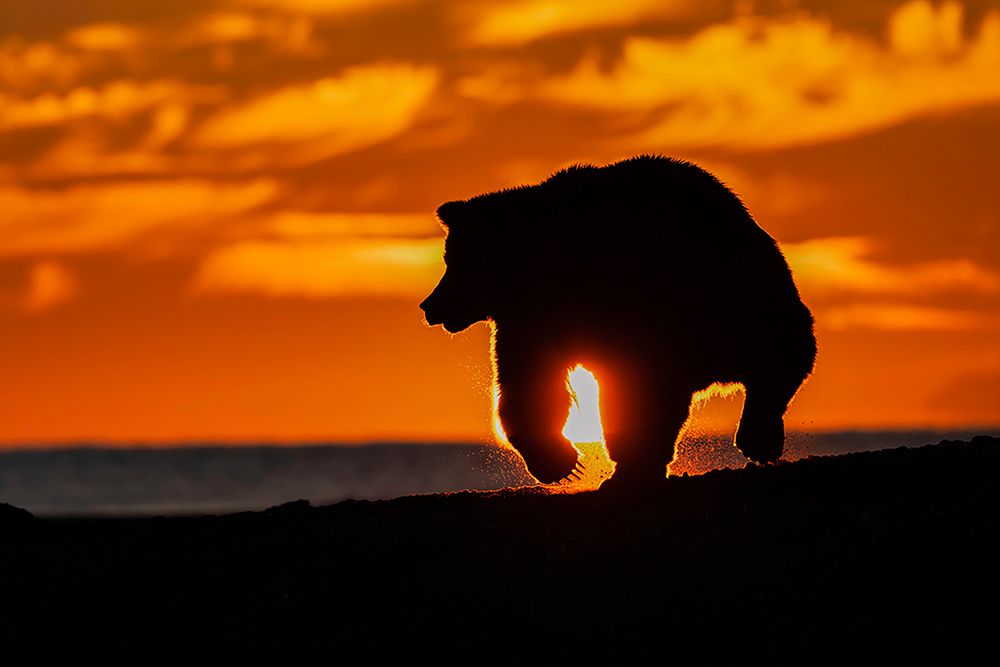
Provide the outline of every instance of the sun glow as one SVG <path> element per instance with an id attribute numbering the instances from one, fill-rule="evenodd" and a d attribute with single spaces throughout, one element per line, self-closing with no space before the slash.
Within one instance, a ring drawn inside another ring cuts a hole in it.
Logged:
<path id="1" fill-rule="evenodd" d="M 499 444 L 510 446 L 510 443 L 506 434 L 501 420 L 499 416 L 499 408 L 500 392 L 498 384 L 494 383 L 493 388 L 493 398 L 492 421 L 494 436 Z"/>
<path id="2" fill-rule="evenodd" d="M 574 490 L 595 489 L 613 474 L 616 465 L 608 453 L 601 419 L 598 382 L 593 373 L 579 363 L 568 372 L 566 386 L 571 398 L 569 413 L 562 432 L 563 436 L 572 443 L 579 456 L 576 470 L 559 484 Z"/>

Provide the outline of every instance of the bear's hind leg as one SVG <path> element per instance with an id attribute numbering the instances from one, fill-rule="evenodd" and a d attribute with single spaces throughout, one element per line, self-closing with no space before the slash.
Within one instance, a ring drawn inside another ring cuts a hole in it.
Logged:
<path id="1" fill-rule="evenodd" d="M 756 341 L 761 346 L 751 355 L 754 360 L 752 366 L 743 370 L 740 379 L 746 390 L 745 401 L 735 440 L 736 446 L 747 458 L 756 463 L 772 463 L 782 455 L 784 446 L 784 416 L 790 402 L 813 369 L 817 350 L 812 317 L 803 304 L 798 304 L 782 317 L 774 316 L 773 334 L 766 339 Z"/>
<path id="2" fill-rule="evenodd" d="M 785 436 L 783 418 L 791 400 L 804 379 L 804 374 L 800 377 L 789 377 L 782 382 L 772 378 L 745 381 L 745 400 L 735 439 L 735 444 L 742 454 L 755 463 L 763 464 L 777 461 L 783 453 Z"/>
<path id="3" fill-rule="evenodd" d="M 638 491 L 660 484 L 665 480 L 667 467 L 673 459 L 676 443 L 689 417 L 692 392 L 685 387 L 664 392 L 662 387 L 656 388 L 650 385 L 646 394 L 627 407 L 616 421 L 619 425 L 607 434 L 610 456 L 616 463 L 615 473 L 606 484 L 609 488 L 617 488 L 623 491 Z M 646 398 L 653 399 L 647 403 Z"/>

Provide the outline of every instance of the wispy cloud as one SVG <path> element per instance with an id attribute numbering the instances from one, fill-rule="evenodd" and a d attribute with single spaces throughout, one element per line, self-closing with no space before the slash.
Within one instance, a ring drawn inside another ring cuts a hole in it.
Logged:
<path id="1" fill-rule="evenodd" d="M 65 46 L 48 41 L 29 42 L 22 40 L 8 40 L 0 41 L 0 81 L 7 92 L 5 96 L 8 104 L 19 96 L 29 96 L 73 86 L 91 67 L 89 60 Z"/>
<path id="2" fill-rule="evenodd" d="M 414 4 L 422 0 L 230 0 L 232 5 L 266 8 L 280 11 L 331 16 L 336 15 L 370 12 L 390 7 L 410 4 Z"/>
<path id="3" fill-rule="evenodd" d="M 193 282 L 194 291 L 204 294 L 237 293 L 315 298 L 355 296 L 396 296 L 417 297 L 430 290 L 442 272 L 441 255 L 443 246 L 441 239 L 352 239 L 337 241 L 266 240 L 240 242 L 222 248 L 208 256 L 202 264 Z"/>
<path id="4" fill-rule="evenodd" d="M 470 44 L 496 46 L 514 46 L 548 37 L 590 29 L 627 26 L 648 19 L 674 18 L 695 13 L 698 4 L 684 0 L 619 0 L 612 2 L 601 0 L 515 0 L 511 2 L 495 2 L 474 6 L 457 5 L 458 15 L 468 23 L 466 39 Z"/>
<path id="5" fill-rule="evenodd" d="M 159 80 L 140 82 L 122 79 L 97 87 L 79 86 L 62 95 L 46 93 L 26 98 L 21 98 L 0 94 L 0 130 L 15 128 L 55 125 L 89 117 L 98 117 L 119 120 L 133 114 L 172 103 L 194 104 L 218 101 L 224 97 L 224 90 L 217 86 L 192 86 L 169 80 Z"/>
<path id="6" fill-rule="evenodd" d="M 285 239 L 314 240 L 349 237 L 356 238 L 412 238 L 441 237 L 441 230 L 435 216 L 429 213 L 408 214 L 404 213 L 345 213 L 284 211 L 276 214 L 264 222 L 263 231 Z"/>
<path id="7" fill-rule="evenodd" d="M 908 263 L 888 262 L 877 259 L 877 245 L 870 239 L 859 237 L 837 237 L 782 244 L 781 248 L 791 267 L 797 284 L 813 310 L 819 328 L 836 331 L 850 329 L 894 331 L 967 331 L 996 329 L 1000 323 L 993 312 L 969 310 L 942 305 L 930 305 L 926 302 L 948 303 L 957 295 L 974 296 L 1000 294 L 1000 274 L 966 259 L 943 259 Z"/>
<path id="8" fill-rule="evenodd" d="M 146 36 L 143 31 L 136 27 L 114 22 L 104 22 L 84 25 L 73 29 L 67 33 L 65 41 L 70 45 L 80 49 L 96 51 L 121 51 L 134 49 L 138 47 Z"/>
<path id="9" fill-rule="evenodd" d="M 192 283 L 193 290 L 199 294 L 240 293 L 317 298 L 341 297 L 355 295 L 416 297 L 432 288 L 443 270 L 442 256 L 443 244 L 439 225 L 432 214 L 393 214 L 284 211 L 261 219 L 249 228 L 257 237 L 227 244 L 212 251 L 204 258 Z"/>
<path id="10" fill-rule="evenodd" d="M 995 316 L 986 313 L 939 307 L 921 306 L 898 304 L 868 304 L 864 303 L 840 306 L 824 309 L 817 315 L 817 320 L 822 328 L 836 331 L 848 329 L 863 329 L 889 331 L 960 331 L 991 330 L 1000 328 L 1000 323 Z"/>
<path id="11" fill-rule="evenodd" d="M 584 57 L 571 73 L 525 86 L 544 100 L 631 116 L 639 126 L 622 141 L 632 146 L 727 146 L 753 149 L 825 141 L 889 126 L 919 115 L 959 109 L 1000 100 L 1000 12 L 988 13 L 971 39 L 963 36 L 962 5 L 950 1 L 936 8 L 925 0 L 914 0 L 898 9 L 888 23 L 888 45 L 835 27 L 826 20 L 803 14 L 792 18 L 746 18 L 709 26 L 690 38 L 655 39 L 636 36 L 625 40 L 620 59 L 609 69 L 604 68 L 597 57 Z"/>
<path id="12" fill-rule="evenodd" d="M 836 293 L 916 295 L 938 294 L 942 292 L 964 291 L 978 293 L 1000 293 L 1000 274 L 965 259 L 946 259 L 906 263 L 887 263 L 873 259 L 877 245 L 870 239 L 862 237 L 835 237 L 795 243 L 784 243 L 781 247 L 795 275 L 797 282 L 812 294 L 821 295 Z"/>
<path id="13" fill-rule="evenodd" d="M 181 35 L 161 34 L 159 40 L 161 48 L 168 48 L 172 45 L 186 47 L 201 45 L 221 45 L 266 46 L 280 52 L 299 54 L 316 53 L 320 48 L 314 37 L 316 18 L 307 14 L 293 14 L 258 12 L 242 10 L 219 10 L 195 17 Z M 221 59 L 219 55 L 226 52 L 216 52 L 215 63 L 217 69 L 223 62 L 236 58 L 232 53 Z"/>
<path id="14" fill-rule="evenodd" d="M 83 185 L 62 189 L 28 189 L 14 186 L 0 187 L 0 210 L 5 211 L 0 221 L 0 256 L 64 253 L 119 249 L 156 231 L 166 231 L 183 236 L 183 231 L 202 230 L 205 223 L 216 223 L 228 216 L 248 211 L 271 200 L 278 190 L 274 181 L 260 180 L 225 185 L 194 179 Z"/>
<path id="15" fill-rule="evenodd" d="M 207 120 L 197 131 L 194 141 L 201 146 L 224 149 L 271 144 L 293 146 L 286 155 L 294 161 L 305 161 L 347 152 L 389 139 L 409 128 L 433 91 L 438 79 L 436 68 L 399 64 L 352 66 L 336 77 L 325 78 L 303 86 L 290 86 L 219 111 Z"/>

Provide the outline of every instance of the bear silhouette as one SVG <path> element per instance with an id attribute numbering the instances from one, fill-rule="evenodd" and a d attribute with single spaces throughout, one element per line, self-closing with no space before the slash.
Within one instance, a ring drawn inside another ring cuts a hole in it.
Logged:
<path id="1" fill-rule="evenodd" d="M 746 397 L 734 444 L 751 462 L 768 463 L 781 457 L 784 440 L 783 416 L 791 399 L 813 368 L 816 352 L 812 315 L 801 300 L 787 264 L 775 241 L 757 224 L 738 197 L 710 173 L 687 161 L 643 155 L 601 167 L 581 164 L 561 170 L 539 184 L 510 188 L 440 205 L 436 212 L 446 232 L 444 277 L 421 305 L 429 325 L 441 324 L 454 334 L 481 320 L 493 321 L 495 371 L 500 393 L 499 416 L 510 444 L 521 454 L 530 473 L 543 484 L 560 480 L 573 470 L 578 454 L 560 434 L 567 412 L 566 370 L 580 362 L 594 372 L 601 385 L 602 415 L 609 452 L 618 465 L 611 483 L 631 485 L 662 481 L 689 412 L 693 393 L 716 383 L 742 383 Z"/>

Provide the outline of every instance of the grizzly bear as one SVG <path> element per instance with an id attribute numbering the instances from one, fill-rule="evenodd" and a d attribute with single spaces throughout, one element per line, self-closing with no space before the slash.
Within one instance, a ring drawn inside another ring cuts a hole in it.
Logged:
<path id="1" fill-rule="evenodd" d="M 578 455 L 560 433 L 567 414 L 566 371 L 579 362 L 594 372 L 601 385 L 602 416 L 608 448 L 618 467 L 611 482 L 631 486 L 663 481 L 678 437 L 688 417 L 693 393 L 716 383 L 741 383 L 746 397 L 734 444 L 750 461 L 773 462 L 782 455 L 786 407 L 813 368 L 816 351 L 812 314 L 801 300 L 787 264 L 775 241 L 757 224 L 738 197 L 713 175 L 689 162 L 645 154 L 602 167 L 579 165 L 563 169 L 539 184 L 510 188 L 440 205 L 436 212 L 446 232 L 444 277 L 421 305 L 428 323 L 456 333 L 483 319 L 493 321 L 496 380 L 500 389 L 499 416 L 509 442 L 521 454 L 530 473 L 541 483 L 557 482 L 573 470 Z"/>

